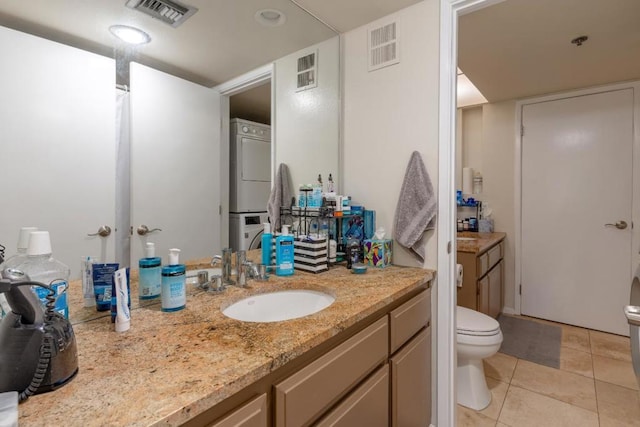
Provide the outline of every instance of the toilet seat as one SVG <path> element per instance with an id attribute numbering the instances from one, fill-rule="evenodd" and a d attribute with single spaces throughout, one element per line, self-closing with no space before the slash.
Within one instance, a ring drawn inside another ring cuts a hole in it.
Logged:
<path id="1" fill-rule="evenodd" d="M 457 334 L 472 336 L 492 336 L 500 334 L 500 326 L 498 322 L 491 317 L 479 312 L 463 307 L 457 306 Z"/>

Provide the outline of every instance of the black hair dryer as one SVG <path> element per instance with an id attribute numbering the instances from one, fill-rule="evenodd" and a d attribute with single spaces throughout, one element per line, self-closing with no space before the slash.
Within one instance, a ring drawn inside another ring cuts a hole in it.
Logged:
<path id="1" fill-rule="evenodd" d="M 0 275 L 0 293 L 4 293 L 11 310 L 0 322 L 0 392 L 18 391 L 20 403 L 32 395 L 51 391 L 61 387 L 73 379 L 78 371 L 78 364 L 75 334 L 69 321 L 54 310 L 55 298 L 55 291 L 47 285 L 31 281 L 23 272 L 13 269 L 4 269 Z M 32 290 L 31 286 L 38 286 L 49 290 L 46 309 Z"/>

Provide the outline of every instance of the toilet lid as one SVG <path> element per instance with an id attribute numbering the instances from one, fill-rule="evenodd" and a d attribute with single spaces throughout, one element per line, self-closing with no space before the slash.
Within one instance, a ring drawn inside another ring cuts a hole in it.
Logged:
<path id="1" fill-rule="evenodd" d="M 457 333 L 465 335 L 485 336 L 498 334 L 500 330 L 500 324 L 491 317 L 479 312 L 463 307 L 457 306 Z"/>

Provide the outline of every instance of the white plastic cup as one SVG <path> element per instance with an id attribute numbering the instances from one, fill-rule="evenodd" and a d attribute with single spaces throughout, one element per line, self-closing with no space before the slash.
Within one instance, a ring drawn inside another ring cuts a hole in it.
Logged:
<path id="1" fill-rule="evenodd" d="M 23 227 L 20 229 L 17 247 L 18 251 L 26 252 L 28 246 L 30 235 L 31 232 L 38 231 L 38 227 Z"/>
<path id="2" fill-rule="evenodd" d="M 40 255 L 51 254 L 52 250 L 49 232 L 47 231 L 34 231 L 30 233 L 28 248 L 27 251 L 27 255 L 35 256 Z"/>
<path id="3" fill-rule="evenodd" d="M 8 392 L 0 393 L 0 427 L 18 427 L 18 393 L 14 391 Z"/>

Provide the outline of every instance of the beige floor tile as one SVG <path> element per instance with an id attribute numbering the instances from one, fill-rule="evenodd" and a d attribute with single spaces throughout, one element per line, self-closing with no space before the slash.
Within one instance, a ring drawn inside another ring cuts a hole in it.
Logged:
<path id="1" fill-rule="evenodd" d="M 511 427 L 506 424 L 499 422 L 496 425 L 496 427 Z"/>
<path id="2" fill-rule="evenodd" d="M 598 414 L 576 406 L 511 385 L 509 389 L 498 421 L 509 426 L 526 427 L 557 427 L 579 426 L 584 427 L 598 427 Z"/>
<path id="3" fill-rule="evenodd" d="M 523 360 L 519 360 L 512 379 L 511 384 L 582 408 L 590 411 L 597 412 L 597 407 L 594 380 L 581 375 L 540 365 Z"/>
<path id="4" fill-rule="evenodd" d="M 562 337 L 561 346 L 571 348 L 585 352 L 591 352 L 590 343 L 589 331 L 585 329 L 568 325 L 562 325 Z"/>
<path id="5" fill-rule="evenodd" d="M 493 356 L 483 360 L 485 376 L 507 383 L 511 381 L 518 359 L 515 357 L 498 352 Z"/>
<path id="6" fill-rule="evenodd" d="M 591 352 L 598 355 L 626 361 L 631 361 L 630 339 L 627 337 L 605 333 L 597 331 L 589 331 L 590 338 Z"/>
<path id="7" fill-rule="evenodd" d="M 490 418 L 478 412 L 460 405 L 457 405 L 457 427 L 492 427 L 496 425 L 496 420 Z"/>
<path id="8" fill-rule="evenodd" d="M 594 375 L 595 379 L 625 387 L 630 389 L 637 390 L 639 389 L 635 374 L 631 362 L 595 355 L 593 355 L 593 359 Z"/>
<path id="9" fill-rule="evenodd" d="M 560 369 L 582 375 L 593 379 L 593 367 L 592 356 L 590 353 L 578 350 L 568 347 L 561 347 L 560 354 Z"/>
<path id="10" fill-rule="evenodd" d="M 505 383 L 492 378 L 487 378 L 487 385 L 491 393 L 492 398 L 490 405 L 486 408 L 479 412 L 482 414 L 494 420 L 498 419 L 504 400 L 506 396 L 509 385 Z"/>
<path id="11" fill-rule="evenodd" d="M 640 393 L 634 390 L 600 381 L 596 381 L 596 389 L 598 404 L 598 410 L 601 427 L 634 426 L 640 426 Z"/>

